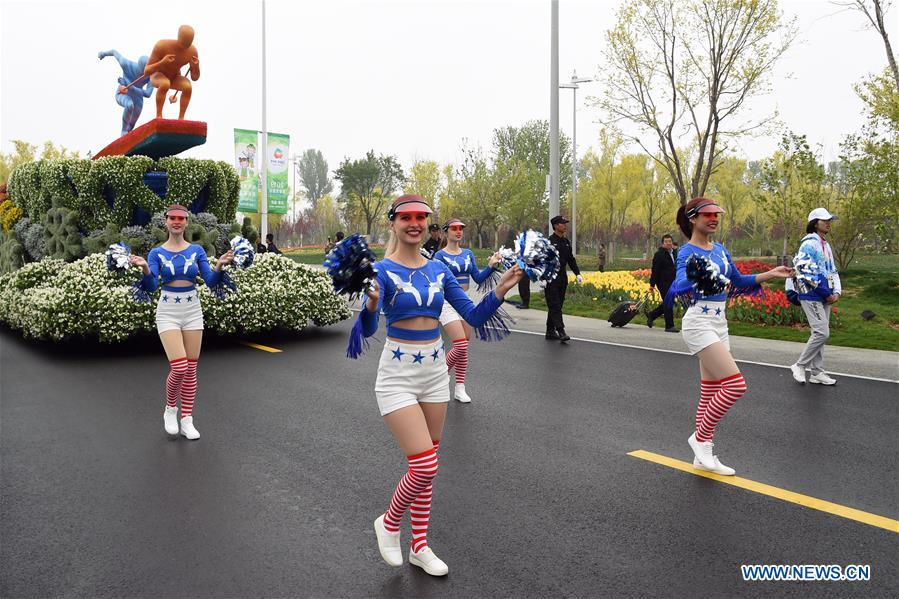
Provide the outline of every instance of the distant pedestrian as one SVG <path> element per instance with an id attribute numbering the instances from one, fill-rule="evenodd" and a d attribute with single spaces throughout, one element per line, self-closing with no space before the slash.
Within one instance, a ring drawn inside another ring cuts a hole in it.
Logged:
<path id="1" fill-rule="evenodd" d="M 674 249 L 672 236 L 666 233 L 662 238 L 662 244 L 653 257 L 650 279 L 650 291 L 657 288 L 663 301 L 667 294 L 676 274 L 677 253 Z M 663 315 L 665 319 L 665 332 L 679 332 L 674 323 L 673 306 L 662 301 L 658 307 L 647 314 L 647 326 L 652 328 L 654 320 Z"/>
<path id="2" fill-rule="evenodd" d="M 598 262 L 598 269 L 600 272 L 604 272 L 606 263 L 606 249 L 603 243 L 599 243 L 597 254 Z"/>
<path id="3" fill-rule="evenodd" d="M 440 249 L 441 237 L 440 233 L 441 229 L 439 225 L 435 223 L 431 223 L 428 228 L 430 237 L 422 246 L 423 251 L 421 252 L 429 259 L 433 259 L 438 250 Z"/>
<path id="4" fill-rule="evenodd" d="M 842 290 L 831 247 L 825 239 L 837 217 L 824 208 L 816 208 L 808 214 L 807 234 L 800 243 L 799 253 L 812 259 L 817 268 L 818 276 L 817 287 L 796 289 L 801 306 L 807 318 L 811 331 L 811 335 L 797 362 L 790 367 L 795 381 L 805 384 L 806 380 L 806 369 L 812 373 L 807 381 L 814 384 L 833 385 L 837 382 L 824 371 L 823 356 L 823 349 L 829 337 L 829 323 L 832 305 L 839 300 Z M 788 279 L 786 285 L 788 291 L 795 289 L 793 279 Z"/>
<path id="5" fill-rule="evenodd" d="M 270 252 L 281 255 L 282 253 L 277 247 L 274 242 L 274 238 L 272 233 L 268 233 L 266 237 L 266 242 L 267 240 L 266 247 L 267 251 Z"/>

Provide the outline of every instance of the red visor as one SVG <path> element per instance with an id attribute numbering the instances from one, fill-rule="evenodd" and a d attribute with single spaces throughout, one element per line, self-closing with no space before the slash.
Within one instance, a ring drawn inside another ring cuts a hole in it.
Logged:
<path id="1" fill-rule="evenodd" d="M 418 213 L 433 214 L 431 207 L 419 196 L 415 195 L 408 195 L 399 197 L 390 209 L 388 213 L 388 219 L 393 220 L 396 214 L 403 213 Z"/>
<path id="2" fill-rule="evenodd" d="M 429 214 L 433 213 L 432 209 L 425 203 L 416 201 L 411 201 L 407 203 L 403 203 L 395 208 L 394 213 L 398 214 L 401 213 L 416 212 Z"/>
<path id="3" fill-rule="evenodd" d="M 699 214 L 723 213 L 726 211 L 715 203 L 710 201 L 706 203 L 701 203 L 687 211 L 687 217 L 692 218 Z"/>
<path id="4" fill-rule="evenodd" d="M 445 232 L 450 228 L 455 226 L 466 227 L 465 223 L 458 219 L 452 219 L 446 223 L 443 228 Z"/>

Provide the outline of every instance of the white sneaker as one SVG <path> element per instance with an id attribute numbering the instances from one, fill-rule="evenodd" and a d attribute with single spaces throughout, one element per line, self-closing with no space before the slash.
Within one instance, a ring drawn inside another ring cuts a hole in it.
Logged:
<path id="1" fill-rule="evenodd" d="M 466 393 L 464 384 L 456 384 L 454 391 L 454 398 L 458 401 L 462 403 L 470 403 L 472 400 L 470 396 Z"/>
<path id="2" fill-rule="evenodd" d="M 180 431 L 182 435 L 191 440 L 196 440 L 200 438 L 200 433 L 196 429 L 193 424 L 192 416 L 188 416 L 180 419 Z"/>
<path id="3" fill-rule="evenodd" d="M 721 463 L 717 456 L 713 456 L 716 464 L 716 468 L 712 469 L 705 468 L 699 461 L 698 459 L 694 458 L 693 465 L 694 469 L 712 472 L 720 475 L 731 476 L 735 475 L 735 470 Z"/>
<path id="4" fill-rule="evenodd" d="M 421 568 L 430 575 L 435 576 L 443 576 L 448 574 L 448 566 L 434 554 L 430 547 L 426 546 L 421 551 L 416 553 L 410 549 L 409 558 L 409 563 Z"/>
<path id="5" fill-rule="evenodd" d="M 178 407 L 169 407 L 167 406 L 164 411 L 164 424 L 166 433 L 170 435 L 177 435 L 179 431 L 177 415 L 178 411 Z"/>
<path id="6" fill-rule="evenodd" d="M 794 363 L 790 367 L 794 380 L 801 384 L 806 384 L 806 373 L 805 368 L 798 365 Z"/>
<path id="7" fill-rule="evenodd" d="M 694 452 L 695 460 L 700 462 L 707 470 L 713 471 L 717 466 L 713 452 L 714 443 L 710 441 L 704 442 L 696 441 L 695 432 L 688 438 L 688 443 Z"/>
<path id="8" fill-rule="evenodd" d="M 403 562 L 400 544 L 400 532 L 391 533 L 384 528 L 384 516 L 383 514 L 374 521 L 374 525 L 380 554 L 383 560 L 390 566 L 401 566 Z"/>
<path id="9" fill-rule="evenodd" d="M 825 372 L 821 372 L 816 374 L 810 375 L 809 382 L 814 384 L 831 385 L 835 385 L 837 381 L 829 376 Z"/>

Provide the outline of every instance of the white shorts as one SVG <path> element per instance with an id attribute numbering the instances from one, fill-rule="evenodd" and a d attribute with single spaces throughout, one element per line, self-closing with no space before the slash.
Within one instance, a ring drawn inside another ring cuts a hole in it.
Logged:
<path id="1" fill-rule="evenodd" d="M 726 348 L 730 350 L 728 329 L 725 310 L 727 302 L 719 301 L 699 301 L 688 308 L 682 322 L 681 330 L 683 338 L 691 355 L 695 354 L 712 344 L 716 342 L 723 342 Z"/>
<path id="2" fill-rule="evenodd" d="M 443 327 L 452 322 L 462 320 L 462 318 L 448 301 L 444 300 L 441 313 L 438 320 Z"/>
<path id="3" fill-rule="evenodd" d="M 195 288 L 189 291 L 177 292 L 161 290 L 156 310 L 156 319 L 157 329 L 159 333 L 170 330 L 203 330 L 204 326 L 202 310 L 197 289 Z"/>
<path id="4" fill-rule="evenodd" d="M 400 343 L 387 339 L 379 363 L 375 392 L 379 409 L 382 416 L 402 408 L 420 403 L 440 403 L 449 401 L 449 378 L 446 365 L 444 345 L 442 340 L 426 344 L 412 344 Z"/>

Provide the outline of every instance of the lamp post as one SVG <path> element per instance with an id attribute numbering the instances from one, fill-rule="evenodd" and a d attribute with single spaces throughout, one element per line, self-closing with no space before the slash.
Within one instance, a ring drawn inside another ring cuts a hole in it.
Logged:
<path id="1" fill-rule="evenodd" d="M 575 70 L 570 81 L 572 82 L 558 85 L 561 88 L 572 89 L 573 93 L 573 125 L 571 170 L 572 168 L 572 201 L 571 216 L 572 230 L 571 234 L 572 248 L 572 254 L 576 256 L 577 244 L 576 228 L 577 226 L 576 205 L 577 181 L 577 164 L 576 141 L 576 116 L 577 104 L 576 95 L 580 83 L 592 82 L 594 79 L 578 78 Z"/>

